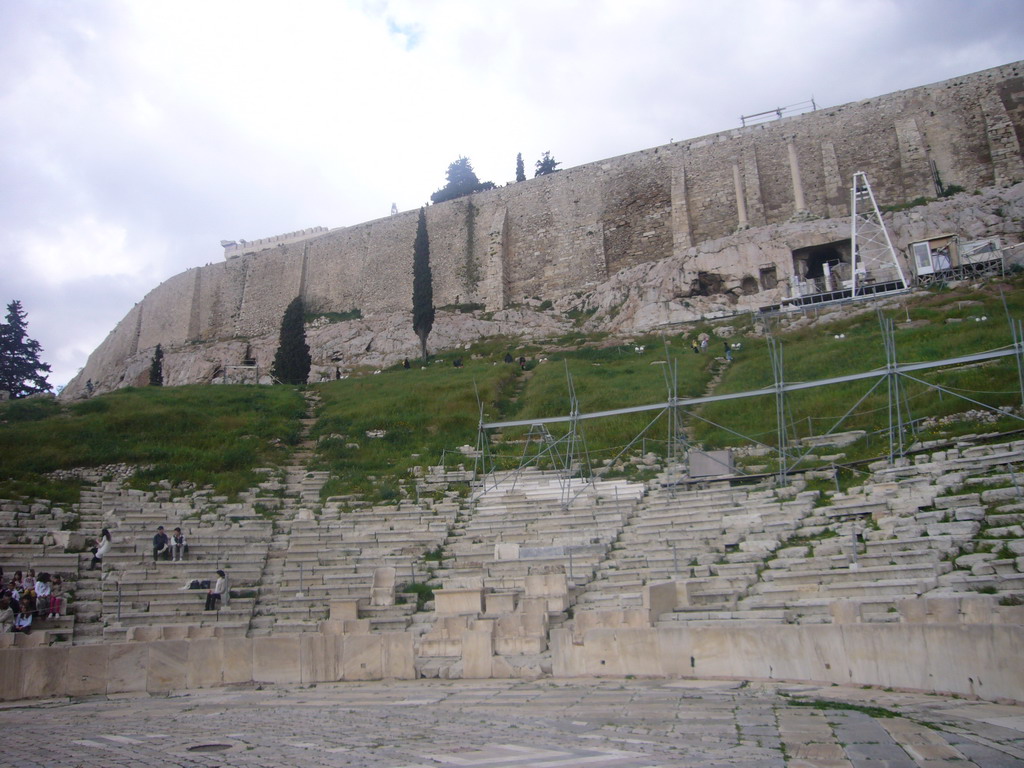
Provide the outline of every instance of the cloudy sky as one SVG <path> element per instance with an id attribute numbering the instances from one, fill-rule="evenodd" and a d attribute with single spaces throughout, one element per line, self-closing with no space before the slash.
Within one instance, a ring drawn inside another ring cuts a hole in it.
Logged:
<path id="1" fill-rule="evenodd" d="M 516 153 L 522 153 L 528 171 L 546 149 L 566 167 L 736 127 L 740 116 L 808 100 L 831 106 L 1024 59 L 1024 1 L 1007 0 L 291 0 L 0 0 L 0 301 L 21 300 L 28 313 L 30 335 L 42 342 L 53 385 L 64 385 L 129 308 L 163 280 L 188 268 L 222 259 L 221 239 L 255 239 L 313 226 L 345 226 L 417 207 L 445 182 L 444 171 L 460 154 L 470 158 L 480 178 L 502 184 L 514 179 Z"/>

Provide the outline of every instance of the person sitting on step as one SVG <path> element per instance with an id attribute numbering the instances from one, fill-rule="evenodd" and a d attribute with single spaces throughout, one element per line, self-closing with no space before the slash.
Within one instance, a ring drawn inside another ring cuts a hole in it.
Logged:
<path id="1" fill-rule="evenodd" d="M 184 555 L 188 549 L 186 539 L 180 527 L 176 527 L 171 535 L 170 540 L 171 556 L 173 561 L 184 561 Z"/>
<path id="2" fill-rule="evenodd" d="M 224 570 L 217 570 L 216 573 L 218 577 L 216 582 L 212 588 L 208 591 L 204 610 L 218 610 L 222 605 L 226 607 L 228 600 L 228 581 Z"/>
<path id="3" fill-rule="evenodd" d="M 158 557 L 162 555 L 164 559 L 168 559 L 170 555 L 170 541 L 165 531 L 163 526 L 158 526 L 157 531 L 153 538 L 153 561 L 157 563 Z"/>

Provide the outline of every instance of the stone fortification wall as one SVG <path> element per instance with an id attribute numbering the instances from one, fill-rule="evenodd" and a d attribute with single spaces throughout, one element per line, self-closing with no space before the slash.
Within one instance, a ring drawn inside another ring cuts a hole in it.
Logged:
<path id="1" fill-rule="evenodd" d="M 849 216 L 849 188 L 854 172 L 865 171 L 882 206 L 939 195 L 939 182 L 971 190 L 1010 185 L 1024 180 L 1024 63 L 1018 62 L 945 82 L 667 145 L 588 164 L 428 208 L 435 305 L 482 303 L 492 312 L 532 297 L 555 299 L 593 289 L 620 272 L 672 258 L 690 259 L 701 246 L 746 230 Z M 276 333 L 285 305 L 297 295 L 303 295 L 310 310 L 322 313 L 360 309 L 364 315 L 411 311 L 411 265 L 417 213 L 413 211 L 329 232 L 307 231 L 267 239 L 269 249 L 184 273 L 164 283 L 145 298 L 136 324 L 122 321 L 68 389 L 79 394 L 86 378 L 108 380 L 128 349 Z M 707 286 L 696 285 L 699 270 L 716 272 L 725 280 L 747 280 L 745 291 L 760 294 L 747 303 L 765 305 L 777 302 L 794 267 L 787 254 L 762 260 L 750 252 L 744 265 L 692 260 L 684 277 L 668 276 L 680 298 L 706 293 Z M 804 247 L 836 237 L 835 222 L 822 223 L 821 232 L 800 237 Z M 761 281 L 759 269 L 775 266 L 774 281 Z"/>
<path id="2" fill-rule="evenodd" d="M 285 244 L 297 242 L 326 233 L 329 230 L 325 227 L 313 227 L 298 231 L 251 241 L 222 241 L 221 243 L 224 248 L 224 255 L 226 259 L 236 258 L 240 256 L 265 250 L 275 247 L 280 244 Z"/>

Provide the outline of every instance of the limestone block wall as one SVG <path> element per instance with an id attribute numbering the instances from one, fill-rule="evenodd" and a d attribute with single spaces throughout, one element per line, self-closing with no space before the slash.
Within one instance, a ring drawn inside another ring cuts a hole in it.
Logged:
<path id="1" fill-rule="evenodd" d="M 1022 625 L 905 624 L 791 625 L 745 627 L 738 622 L 689 628 L 591 629 L 581 643 L 575 642 L 570 629 L 551 630 L 552 665 L 554 677 L 622 677 L 630 674 L 638 676 L 800 681 L 822 684 L 863 685 L 979 697 L 988 700 L 1024 701 L 1024 670 L 1010 661 L 1016 658 L 1024 633 Z"/>
<path id="2" fill-rule="evenodd" d="M 735 621 L 689 628 L 592 628 L 580 643 L 568 628 L 550 631 L 553 677 L 624 677 L 628 675 L 675 678 L 768 680 L 881 687 L 978 697 L 987 700 L 1024 701 L 1024 668 L 1014 663 L 1024 638 L 1024 626 L 1017 624 L 857 624 L 750 626 Z M 343 634 L 312 632 L 251 638 L 218 637 L 90 645 L 0 649 L 0 700 L 145 692 L 154 693 L 246 683 L 306 684 L 343 680 L 416 679 L 413 633 Z M 514 672 L 495 653 L 490 633 L 467 631 L 462 635 L 463 677 L 507 677 Z"/>
<path id="3" fill-rule="evenodd" d="M 596 162 L 429 207 L 428 217 L 435 304 L 482 303 L 493 312 L 529 297 L 554 299 L 593 288 L 621 271 L 689 253 L 695 247 L 753 228 L 848 216 L 850 182 L 855 171 L 866 172 L 880 205 L 937 196 L 940 183 L 973 190 L 1024 182 L 1024 61 L 943 82 L 775 121 L 744 127 Z M 314 312 L 345 312 L 358 307 L 364 315 L 411 311 L 411 263 L 417 211 L 410 212 L 320 234 L 292 233 L 268 240 L 269 249 L 184 273 L 165 282 L 144 299 L 136 325 L 135 350 L 194 341 L 274 333 L 287 303 L 300 293 Z M 86 377 L 111 379 L 110 367 L 124 360 L 130 324 L 121 323 L 69 390 L 78 392 Z M 710 268 L 736 281 L 751 275 L 755 265 L 720 263 Z M 777 264 L 779 283 L 786 284 L 793 265 L 788 257 Z"/>

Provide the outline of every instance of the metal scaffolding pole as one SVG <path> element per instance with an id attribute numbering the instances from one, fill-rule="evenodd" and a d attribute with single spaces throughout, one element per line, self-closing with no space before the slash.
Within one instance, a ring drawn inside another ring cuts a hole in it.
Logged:
<path id="1" fill-rule="evenodd" d="M 1020 320 L 1011 320 L 1010 326 L 1013 339 L 1013 347 L 1016 353 L 1015 358 L 1018 374 L 1018 382 L 1021 398 L 1021 407 L 1024 411 L 1024 328 Z"/>
<path id="2" fill-rule="evenodd" d="M 778 480 L 780 487 L 786 485 L 788 468 L 787 428 L 785 414 L 785 389 L 782 345 L 774 336 L 768 336 L 768 346 L 774 381 L 779 464 Z"/>

